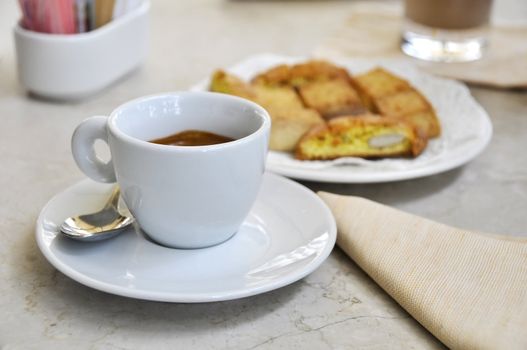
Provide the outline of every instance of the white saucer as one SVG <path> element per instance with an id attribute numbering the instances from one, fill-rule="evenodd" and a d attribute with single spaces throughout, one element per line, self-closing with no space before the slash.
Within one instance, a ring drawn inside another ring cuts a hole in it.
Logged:
<path id="1" fill-rule="evenodd" d="M 225 243 L 209 248 L 190 250 L 171 249 L 153 243 L 132 228 L 115 238 L 97 243 L 84 243 L 71 240 L 58 234 L 58 228 L 66 217 L 76 214 L 93 212 L 101 207 L 107 196 L 111 186 L 84 180 L 52 198 L 42 210 L 36 224 L 36 237 L 39 248 L 50 263 L 67 276 L 87 286 L 110 293 L 140 299 L 174 302 L 206 302 L 235 299 L 265 292 L 287 285 L 304 277 L 316 269 L 330 254 L 336 239 L 336 228 L 333 216 L 324 203 L 310 190 L 292 181 L 279 176 L 267 173 L 257 200 L 248 217 L 237 234 Z"/>

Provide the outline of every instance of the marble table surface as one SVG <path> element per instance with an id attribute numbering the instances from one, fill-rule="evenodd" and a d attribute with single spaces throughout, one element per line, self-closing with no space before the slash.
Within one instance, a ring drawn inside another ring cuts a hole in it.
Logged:
<path id="1" fill-rule="evenodd" d="M 444 347 L 402 309 L 337 248 L 323 265 L 309 276 L 289 286 L 261 295 L 234 301 L 203 304 L 173 304 L 135 300 L 99 292 L 77 283 L 55 270 L 39 252 L 34 237 L 35 220 L 43 205 L 57 192 L 83 179 L 70 154 L 70 137 L 75 126 L 86 117 L 106 114 L 123 102 L 141 95 L 185 89 L 218 67 L 228 66 L 253 54 L 271 52 L 289 55 L 307 55 L 326 36 L 344 21 L 353 1 L 243 1 L 211 0 L 185 1 L 153 0 L 151 16 L 151 49 L 146 63 L 123 80 L 100 93 L 83 101 L 56 103 L 28 96 L 18 82 L 11 30 L 19 15 L 15 1 L 0 1 L 0 156 L 3 164 L 0 173 L 0 311 L 0 349 L 188 349 L 350 349 L 436 349 Z M 471 86 L 471 92 L 490 115 L 494 128 L 494 136 L 488 148 L 471 163 L 449 172 L 416 180 L 366 185 L 303 183 L 311 189 L 364 196 L 409 212 L 462 228 L 515 235 L 527 234 L 527 91 L 506 91 Z M 502 11 L 519 15 L 509 7 L 515 2 L 503 0 Z"/>

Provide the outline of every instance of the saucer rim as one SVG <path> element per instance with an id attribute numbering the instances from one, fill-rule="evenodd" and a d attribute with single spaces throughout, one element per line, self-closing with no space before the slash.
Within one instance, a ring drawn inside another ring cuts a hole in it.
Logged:
<path id="1" fill-rule="evenodd" d="M 293 186 L 319 204 L 323 218 L 328 224 L 327 230 L 328 238 L 323 250 L 312 260 L 306 264 L 265 284 L 253 287 L 244 287 L 219 293 L 213 292 L 206 292 L 188 293 L 149 291 L 114 285 L 106 282 L 102 282 L 77 271 L 56 257 L 44 240 L 45 233 L 43 229 L 45 215 L 49 212 L 51 206 L 63 196 L 84 182 L 94 182 L 87 179 L 81 180 L 54 195 L 42 208 L 36 221 L 35 234 L 38 247 L 48 262 L 60 272 L 79 283 L 91 288 L 111 294 L 137 299 L 164 302 L 187 303 L 200 303 L 233 300 L 265 293 L 288 285 L 300 280 L 313 272 L 328 258 L 336 243 L 337 229 L 335 220 L 329 208 L 317 194 L 303 185 L 283 176 L 266 171 L 263 176 L 272 178 L 286 186 Z"/>

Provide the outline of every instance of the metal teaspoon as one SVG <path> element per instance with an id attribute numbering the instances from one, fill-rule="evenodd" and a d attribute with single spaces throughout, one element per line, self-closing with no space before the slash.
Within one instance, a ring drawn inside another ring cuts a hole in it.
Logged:
<path id="1" fill-rule="evenodd" d="M 112 238 L 120 233 L 134 221 L 133 217 L 122 215 L 118 210 L 118 204 L 120 193 L 120 188 L 116 186 L 104 207 L 99 211 L 94 213 L 70 217 L 66 219 L 60 227 L 60 231 L 66 236 L 73 239 L 81 241 L 98 241 Z"/>

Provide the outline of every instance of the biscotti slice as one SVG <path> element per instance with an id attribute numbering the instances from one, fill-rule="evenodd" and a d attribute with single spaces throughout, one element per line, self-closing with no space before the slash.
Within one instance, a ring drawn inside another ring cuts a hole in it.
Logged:
<path id="1" fill-rule="evenodd" d="M 254 76 L 252 80 L 251 79 L 251 84 L 255 85 L 274 86 L 278 86 L 289 85 L 291 70 L 291 66 L 284 64 L 282 64 L 271 68 Z"/>
<path id="2" fill-rule="evenodd" d="M 440 124 L 433 108 L 427 100 L 416 90 L 410 90 L 401 92 L 381 98 L 375 101 L 377 109 L 381 115 L 398 117 L 414 124 L 425 137 L 429 138 L 433 138 L 440 135 Z"/>
<path id="3" fill-rule="evenodd" d="M 419 93 L 414 90 L 407 90 L 409 91 L 400 92 L 380 98 L 375 100 L 376 109 L 381 115 L 401 117 L 419 112 L 430 111 L 431 107 L 427 100 Z"/>
<path id="4" fill-rule="evenodd" d="M 351 78 L 345 69 L 337 66 L 325 61 L 313 60 L 307 62 L 296 64 L 291 66 L 283 65 L 277 66 L 254 77 L 252 81 L 252 86 L 277 87 L 288 87 L 295 88 L 301 97 L 305 107 L 317 110 L 324 118 L 330 118 L 341 115 L 358 114 L 365 112 L 366 108 L 363 106 L 358 93 L 351 84 Z"/>
<path id="5" fill-rule="evenodd" d="M 437 117 L 433 111 L 422 111 L 407 115 L 401 118 L 411 123 L 416 127 L 420 134 L 428 139 L 438 137 L 441 133 L 441 127 Z"/>
<path id="6" fill-rule="evenodd" d="M 269 148 L 276 151 L 293 151 L 296 145 L 302 136 L 315 125 L 319 125 L 325 122 L 318 112 L 304 107 L 300 98 L 296 93 L 293 88 L 282 86 L 265 86 L 255 85 L 254 88 L 257 96 L 256 101 L 269 112 L 272 121 Z"/>
<path id="7" fill-rule="evenodd" d="M 294 89 L 290 87 L 266 86 L 261 85 L 253 86 L 245 82 L 236 76 L 221 70 L 217 70 L 212 77 L 210 87 L 210 91 L 223 93 L 246 98 L 263 105 L 271 105 L 277 107 L 282 107 L 286 109 L 304 108 L 302 101 Z"/>
<path id="8" fill-rule="evenodd" d="M 300 98 L 292 87 L 268 86 L 261 86 L 257 85 L 253 87 L 256 94 L 256 101 L 269 112 L 272 122 L 269 149 L 277 151 L 293 151 L 296 145 L 305 132 L 311 129 L 313 126 L 322 124 L 325 122 L 317 111 L 304 107 Z"/>
<path id="9" fill-rule="evenodd" d="M 349 75 L 346 70 L 330 63 L 326 61 L 318 60 L 313 60 L 293 65 L 280 65 L 272 68 L 257 75 L 252 79 L 251 83 L 255 85 L 280 86 L 287 86 L 298 87 L 308 82 L 325 80 L 340 79 L 349 79 Z"/>
<path id="10" fill-rule="evenodd" d="M 349 80 L 350 76 L 345 68 L 343 68 L 323 60 L 312 60 L 306 62 L 294 65 L 291 67 L 290 78 L 290 85 L 297 87 L 299 87 L 307 83 L 315 81 L 342 80 Z"/>
<path id="11" fill-rule="evenodd" d="M 401 118 L 415 124 L 420 133 L 428 138 L 433 138 L 440 135 L 441 129 L 439 120 L 432 106 L 426 98 L 416 89 L 405 80 L 381 68 L 376 68 L 366 73 L 356 76 L 352 83 L 356 87 L 363 102 L 367 105 L 369 109 L 384 116 L 393 116 Z"/>
<path id="12" fill-rule="evenodd" d="M 312 128 L 319 125 L 324 125 L 325 123 L 321 116 L 316 111 L 309 109 L 299 109 L 289 110 L 281 108 L 277 109 L 271 107 L 267 107 L 272 119 L 269 149 L 276 151 L 292 152 L 303 135 Z"/>
<path id="13" fill-rule="evenodd" d="M 354 84 L 358 90 L 363 101 L 369 109 L 375 111 L 375 100 L 377 99 L 403 91 L 411 90 L 412 88 L 408 82 L 389 72 L 384 69 L 379 67 L 362 74 L 355 75 L 353 81 Z"/>
<path id="14" fill-rule="evenodd" d="M 255 100 L 265 108 L 268 107 L 272 107 L 278 110 L 286 110 L 303 109 L 305 108 L 299 96 L 293 88 L 284 86 L 270 86 L 256 85 L 251 87 L 255 94 Z"/>
<path id="15" fill-rule="evenodd" d="M 216 70 L 212 76 L 209 90 L 213 92 L 218 92 L 237 96 L 252 100 L 256 99 L 256 94 L 252 86 L 239 78 L 222 70 Z"/>
<path id="16" fill-rule="evenodd" d="M 336 116 L 349 115 L 356 115 L 361 114 L 367 111 L 361 101 L 357 92 L 350 84 L 347 80 L 341 79 L 333 79 L 331 80 L 310 82 L 303 85 L 298 88 L 299 93 L 305 105 L 318 111 L 326 120 Z"/>
<path id="17" fill-rule="evenodd" d="M 268 111 L 272 121 L 269 149 L 277 151 L 293 151 L 296 145 L 303 134 L 316 125 L 324 124 L 324 121 L 318 112 L 312 109 L 305 108 L 299 96 L 293 87 L 287 86 L 257 85 L 250 85 L 233 75 L 218 70 L 212 77 L 210 89 L 212 91 L 230 94 L 249 99 L 258 104 Z"/>
<path id="18" fill-rule="evenodd" d="M 413 126 L 409 123 L 396 118 L 381 117 L 374 115 L 366 115 L 362 116 L 348 116 L 331 119 L 327 124 L 314 127 L 304 135 L 297 145 L 295 152 L 295 158 L 302 160 L 329 160 L 344 157 L 378 158 L 385 157 L 416 157 L 423 151 L 427 142 L 425 138 L 421 137 Z"/>

